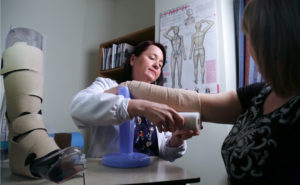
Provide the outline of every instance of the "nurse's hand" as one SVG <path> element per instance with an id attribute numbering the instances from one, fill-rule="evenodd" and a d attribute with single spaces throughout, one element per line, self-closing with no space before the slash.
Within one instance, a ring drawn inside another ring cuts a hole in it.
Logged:
<path id="1" fill-rule="evenodd" d="M 138 116 L 142 116 L 149 120 L 150 121 L 155 125 L 157 126 L 159 132 L 166 131 L 174 132 L 176 130 L 183 128 L 184 120 L 184 118 L 180 115 L 172 108 L 164 104 L 157 103 L 145 100 L 137 99 L 131 99 L 129 101 L 127 110 L 131 118 Z"/>
<path id="2" fill-rule="evenodd" d="M 200 132 L 199 131 L 189 130 L 176 130 L 172 135 L 171 139 L 169 141 L 169 146 L 172 147 L 177 147 L 183 144 L 185 142 L 183 141 L 191 138 L 191 137 L 200 135 Z"/>

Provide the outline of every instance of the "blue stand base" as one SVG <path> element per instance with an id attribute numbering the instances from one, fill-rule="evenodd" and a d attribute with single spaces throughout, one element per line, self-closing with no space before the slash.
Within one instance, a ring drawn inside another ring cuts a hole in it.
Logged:
<path id="1" fill-rule="evenodd" d="M 108 154 L 104 156 L 102 160 L 102 164 L 106 166 L 118 168 L 134 168 L 148 166 L 150 163 L 150 158 L 148 155 L 141 153 L 137 153 L 133 152 L 131 153 L 118 153 Z"/>

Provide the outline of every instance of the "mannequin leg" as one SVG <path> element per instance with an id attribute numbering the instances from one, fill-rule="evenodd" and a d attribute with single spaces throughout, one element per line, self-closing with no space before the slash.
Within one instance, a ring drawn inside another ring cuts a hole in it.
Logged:
<path id="1" fill-rule="evenodd" d="M 10 168 L 13 173 L 35 178 L 42 177 L 52 180 L 48 175 L 48 170 L 54 166 L 63 152 L 56 144 L 54 140 L 49 136 L 43 122 L 41 108 L 43 89 L 43 79 L 42 70 L 43 54 L 41 50 L 35 47 L 27 45 L 25 42 L 17 42 L 12 46 L 4 51 L 1 72 L 4 77 L 4 83 L 7 100 L 7 109 L 6 115 L 8 123 L 9 133 L 9 156 Z M 65 178 L 59 178 L 61 174 L 57 173 L 57 183 Z M 79 150 L 73 153 L 76 154 L 81 154 Z M 32 166 L 37 166 L 39 170 L 37 170 Z M 72 157 L 69 150 L 68 156 Z M 79 171 L 74 171 L 70 171 L 75 173 Z"/>

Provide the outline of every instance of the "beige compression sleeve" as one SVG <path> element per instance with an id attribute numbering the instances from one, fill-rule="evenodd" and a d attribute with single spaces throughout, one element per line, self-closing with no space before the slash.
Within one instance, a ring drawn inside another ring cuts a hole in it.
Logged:
<path id="1" fill-rule="evenodd" d="M 129 89 L 131 95 L 135 98 L 139 99 L 143 99 L 159 103 L 165 104 L 175 109 L 176 111 L 181 112 L 199 112 L 201 116 L 201 105 L 200 96 L 197 92 L 193 91 L 180 89 L 170 88 L 160 86 L 138 81 L 128 81 L 120 84 L 120 85 L 127 86 Z"/>

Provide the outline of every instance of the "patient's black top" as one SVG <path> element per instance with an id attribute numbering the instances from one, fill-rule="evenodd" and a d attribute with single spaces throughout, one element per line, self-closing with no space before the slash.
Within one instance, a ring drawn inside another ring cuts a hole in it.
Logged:
<path id="1" fill-rule="evenodd" d="M 237 89 L 237 93 L 241 104 L 243 108 L 243 112 L 239 116 L 225 140 L 222 147 L 222 154 L 228 175 L 228 183 L 231 185 L 277 185 L 281 184 L 288 185 L 292 185 L 300 184 L 300 154 L 299 150 L 300 144 L 300 95 L 295 96 L 282 106 L 270 113 L 263 115 L 263 105 L 266 98 L 272 90 L 268 84 L 262 83 L 259 83 Z"/>

